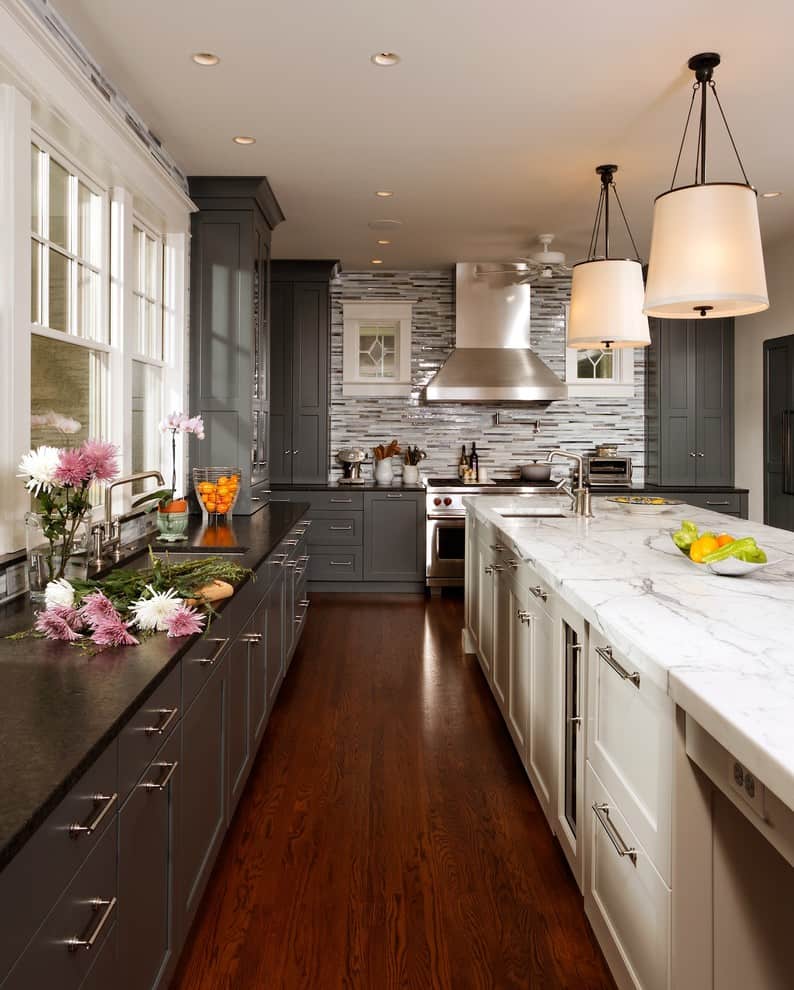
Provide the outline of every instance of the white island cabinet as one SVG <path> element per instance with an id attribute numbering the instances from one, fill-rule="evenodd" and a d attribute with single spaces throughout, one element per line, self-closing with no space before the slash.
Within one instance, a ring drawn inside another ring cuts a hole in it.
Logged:
<path id="1" fill-rule="evenodd" d="M 712 513 L 687 506 L 659 518 L 629 516 L 601 499 L 594 499 L 594 518 L 516 518 L 547 500 L 481 496 L 468 500 L 464 648 L 476 653 L 527 775 L 583 893 L 584 907 L 618 986 L 637 990 L 782 990 L 794 986 L 794 722 L 794 535 L 744 522 L 740 535 L 749 535 L 783 559 L 757 576 L 736 581 L 711 575 L 684 559 L 670 541 L 670 530 L 689 516 L 703 529 L 722 527 Z"/>

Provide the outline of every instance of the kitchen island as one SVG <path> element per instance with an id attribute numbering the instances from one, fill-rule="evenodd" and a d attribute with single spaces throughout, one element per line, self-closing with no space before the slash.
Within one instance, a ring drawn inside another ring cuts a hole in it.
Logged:
<path id="1" fill-rule="evenodd" d="M 594 519 L 571 516 L 566 498 L 479 497 L 467 505 L 467 588 L 465 646 L 477 653 L 536 793 L 584 892 L 586 911 L 620 987 L 786 987 L 792 959 L 782 920 L 792 924 L 794 889 L 794 535 L 685 505 L 656 516 L 633 515 L 603 498 L 593 498 Z M 748 578 L 724 578 L 686 560 L 669 537 L 686 517 L 702 528 L 753 536 L 778 562 Z"/>

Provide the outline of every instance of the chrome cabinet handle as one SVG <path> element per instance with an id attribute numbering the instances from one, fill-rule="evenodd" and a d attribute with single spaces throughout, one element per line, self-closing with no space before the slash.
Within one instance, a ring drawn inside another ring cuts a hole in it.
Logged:
<path id="1" fill-rule="evenodd" d="M 259 643 L 263 637 L 263 633 L 248 633 L 240 635 L 240 641 L 248 643 Z"/>
<path id="2" fill-rule="evenodd" d="M 537 598 L 544 602 L 546 602 L 549 596 L 539 584 L 538 586 L 530 587 L 530 592 Z"/>
<path id="3" fill-rule="evenodd" d="M 307 599 L 304 599 L 299 602 L 300 607 L 308 608 L 310 606 L 311 602 L 311 601 Z"/>
<path id="4" fill-rule="evenodd" d="M 283 454 L 288 456 L 292 452 L 288 449 L 283 451 Z"/>
<path id="5" fill-rule="evenodd" d="M 614 657 L 611 646 L 605 647 L 596 647 L 595 650 L 598 656 L 606 662 L 622 679 L 630 681 L 638 690 L 640 686 L 640 674 L 636 671 L 629 673 Z"/>
<path id="6" fill-rule="evenodd" d="M 332 503 L 342 503 L 349 504 L 353 502 L 352 498 L 338 498 L 332 497 L 328 500 Z"/>
<path id="7" fill-rule="evenodd" d="M 156 711 L 162 716 L 166 716 L 164 720 L 157 725 L 149 726 L 144 727 L 146 736 L 156 735 L 163 735 L 177 716 L 179 711 L 178 707 L 171 709 L 164 708 Z"/>
<path id="8" fill-rule="evenodd" d="M 330 566 L 345 566 L 345 567 L 354 565 L 352 561 L 345 561 L 343 562 L 331 560 L 329 562 Z"/>
<path id="9" fill-rule="evenodd" d="M 386 499 L 401 499 L 403 494 L 399 493 L 387 493 L 386 497 L 388 498 Z"/>
<path id="10" fill-rule="evenodd" d="M 299 454 L 299 450 L 296 449 L 292 451 L 293 456 L 294 455 L 298 455 Z"/>
<path id="11" fill-rule="evenodd" d="M 110 900 L 96 898 L 89 901 L 94 913 L 98 913 L 104 908 L 96 922 L 83 937 L 73 937 L 66 940 L 66 944 L 69 952 L 75 952 L 81 948 L 88 950 L 92 948 L 109 919 L 117 903 L 117 899 L 114 895 Z"/>
<path id="12" fill-rule="evenodd" d="M 213 638 L 206 641 L 218 644 L 217 648 L 211 657 L 194 658 L 193 662 L 205 665 L 214 665 L 228 642 L 228 638 Z"/>
<path id="13" fill-rule="evenodd" d="M 633 847 L 628 846 L 620 835 L 609 817 L 609 805 L 606 803 L 595 803 L 591 806 L 593 810 L 620 857 L 628 857 L 636 868 L 637 862 L 637 850 Z"/>
<path id="14" fill-rule="evenodd" d="M 164 776 L 158 781 L 150 781 L 144 782 L 141 786 L 148 791 L 164 791 L 179 765 L 178 760 L 171 763 L 167 762 L 161 762 L 152 764 L 152 766 L 167 770 Z"/>
<path id="15" fill-rule="evenodd" d="M 484 573 L 487 575 L 491 575 L 494 573 L 494 569 L 492 565 L 486 565 L 484 569 Z"/>
<path id="16" fill-rule="evenodd" d="M 497 543 L 498 544 L 490 545 L 490 550 L 497 552 L 505 552 L 507 548 L 502 545 Z"/>
<path id="17" fill-rule="evenodd" d="M 713 501 L 706 499 L 706 506 L 729 506 L 731 503 L 727 500 L 717 501 Z"/>
<path id="18" fill-rule="evenodd" d="M 337 525 L 329 525 L 329 531 L 353 531 L 353 526 L 351 525 L 341 526 Z"/>
<path id="19" fill-rule="evenodd" d="M 519 566 L 520 562 L 512 557 L 511 559 L 507 561 L 507 567 L 512 570 L 516 570 Z"/>
<path id="20" fill-rule="evenodd" d="M 497 564 L 493 564 L 492 566 L 491 564 L 492 570 L 492 572 L 501 572 L 505 569 L 503 565 Z"/>
<path id="21" fill-rule="evenodd" d="M 93 797 L 95 807 L 101 803 L 101 806 L 97 813 L 86 823 L 74 823 L 69 826 L 69 833 L 72 838 L 76 839 L 83 835 L 90 835 L 96 830 L 108 814 L 117 801 L 118 796 L 115 792 L 109 795 L 95 794 Z"/>
<path id="22" fill-rule="evenodd" d="M 696 457 L 696 453 L 695 451 L 691 451 L 690 450 L 689 455 L 691 458 L 695 458 Z"/>
<path id="23" fill-rule="evenodd" d="M 262 501 L 261 497 L 251 496 L 250 501 L 253 502 L 260 502 Z"/>
<path id="24" fill-rule="evenodd" d="M 577 727 L 581 726 L 582 722 L 582 716 L 570 716 L 566 719 L 568 723 L 576 725 Z"/>
<path id="25" fill-rule="evenodd" d="M 697 456 L 701 458 L 704 458 L 705 456 L 704 452 L 698 452 Z"/>
<path id="26" fill-rule="evenodd" d="M 529 624 L 532 618 L 532 614 L 526 610 L 519 609 L 516 614 L 517 618 L 523 623 Z"/>
<path id="27" fill-rule="evenodd" d="M 287 539 L 283 541 L 284 545 L 291 546 L 297 546 L 300 541 L 296 539 Z"/>

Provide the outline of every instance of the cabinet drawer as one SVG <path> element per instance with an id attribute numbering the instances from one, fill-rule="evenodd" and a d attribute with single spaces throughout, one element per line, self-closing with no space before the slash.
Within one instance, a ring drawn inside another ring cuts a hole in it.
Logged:
<path id="1" fill-rule="evenodd" d="M 227 637 L 212 636 L 199 640 L 184 657 L 181 664 L 182 672 L 182 710 L 183 714 L 219 664 L 231 639 Z"/>
<path id="2" fill-rule="evenodd" d="M 116 868 L 117 818 L 113 814 L 113 823 L 105 831 L 92 852 L 46 919 L 3 985 L 4 990 L 28 990 L 51 987 L 60 990 L 76 990 L 82 983 L 101 947 L 113 928 L 116 914 Z"/>
<path id="3" fill-rule="evenodd" d="M 308 543 L 313 548 L 317 546 L 362 546 L 363 511 L 342 512 L 320 511 L 312 514 L 312 524 L 308 532 Z"/>
<path id="4" fill-rule="evenodd" d="M 308 578 L 312 581 L 361 581 L 363 572 L 362 561 L 363 552 L 361 548 L 336 550 L 326 547 L 312 547 L 308 568 Z"/>
<path id="5" fill-rule="evenodd" d="M 281 490 L 274 492 L 271 501 L 309 502 L 310 506 L 309 517 L 314 518 L 315 511 L 334 510 L 363 510 L 363 492 L 354 490 L 339 489 L 341 490 L 317 491 L 285 491 Z"/>
<path id="6" fill-rule="evenodd" d="M 0 901 L 3 905 L 3 936 L 0 940 L 0 980 L 20 955 L 36 930 L 91 852 L 95 849 L 108 826 L 115 821 L 118 804 L 117 789 L 118 746 L 115 740 L 77 783 L 0 875 Z"/>
<path id="7" fill-rule="evenodd" d="M 505 567 L 512 575 L 512 583 L 518 595 L 522 597 L 528 592 L 529 601 L 531 605 L 543 611 L 547 615 L 551 615 L 554 601 L 554 594 L 551 588 L 545 581 L 541 580 L 537 573 L 529 563 L 519 560 L 508 551 L 497 552 L 498 563 Z M 495 546 L 502 546 L 498 542 Z"/>
<path id="8" fill-rule="evenodd" d="M 123 802 L 144 769 L 151 761 L 167 736 L 175 726 L 180 716 L 181 686 L 180 676 L 181 668 L 178 664 L 127 724 L 119 736 L 119 800 Z"/>
<path id="9" fill-rule="evenodd" d="M 674 732 L 674 705 L 667 695 L 631 661 L 620 655 L 599 632 L 591 627 L 589 648 L 588 723 L 587 753 L 594 769 L 613 795 L 665 882 L 669 883 L 671 875 L 671 826 L 672 756 Z"/>
<path id="10" fill-rule="evenodd" d="M 741 513 L 741 495 L 732 493 L 708 492 L 706 493 L 683 493 L 676 496 L 688 504 L 722 513 L 736 515 Z"/>
<path id="11" fill-rule="evenodd" d="M 655 869 L 637 837 L 588 760 L 586 771 L 586 806 L 587 858 L 585 888 L 585 910 L 619 986 L 632 986 L 646 990 L 669 990 L 671 938 L 671 891 Z"/>

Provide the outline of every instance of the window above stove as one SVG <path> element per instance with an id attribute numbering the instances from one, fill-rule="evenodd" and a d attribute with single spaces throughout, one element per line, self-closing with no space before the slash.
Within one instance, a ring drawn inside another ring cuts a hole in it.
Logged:
<path id="1" fill-rule="evenodd" d="M 634 350 L 630 348 L 620 348 L 607 351 L 598 349 L 584 350 L 566 348 L 566 373 L 565 377 L 569 397 L 630 397 L 634 395 Z M 568 318 L 569 307 L 565 306 L 566 327 Z"/>
<path id="2" fill-rule="evenodd" d="M 367 300 L 344 302 L 343 307 L 344 334 L 343 349 L 343 395 L 354 397 L 380 397 L 409 396 L 411 389 L 411 330 L 412 304 L 390 301 Z"/>

